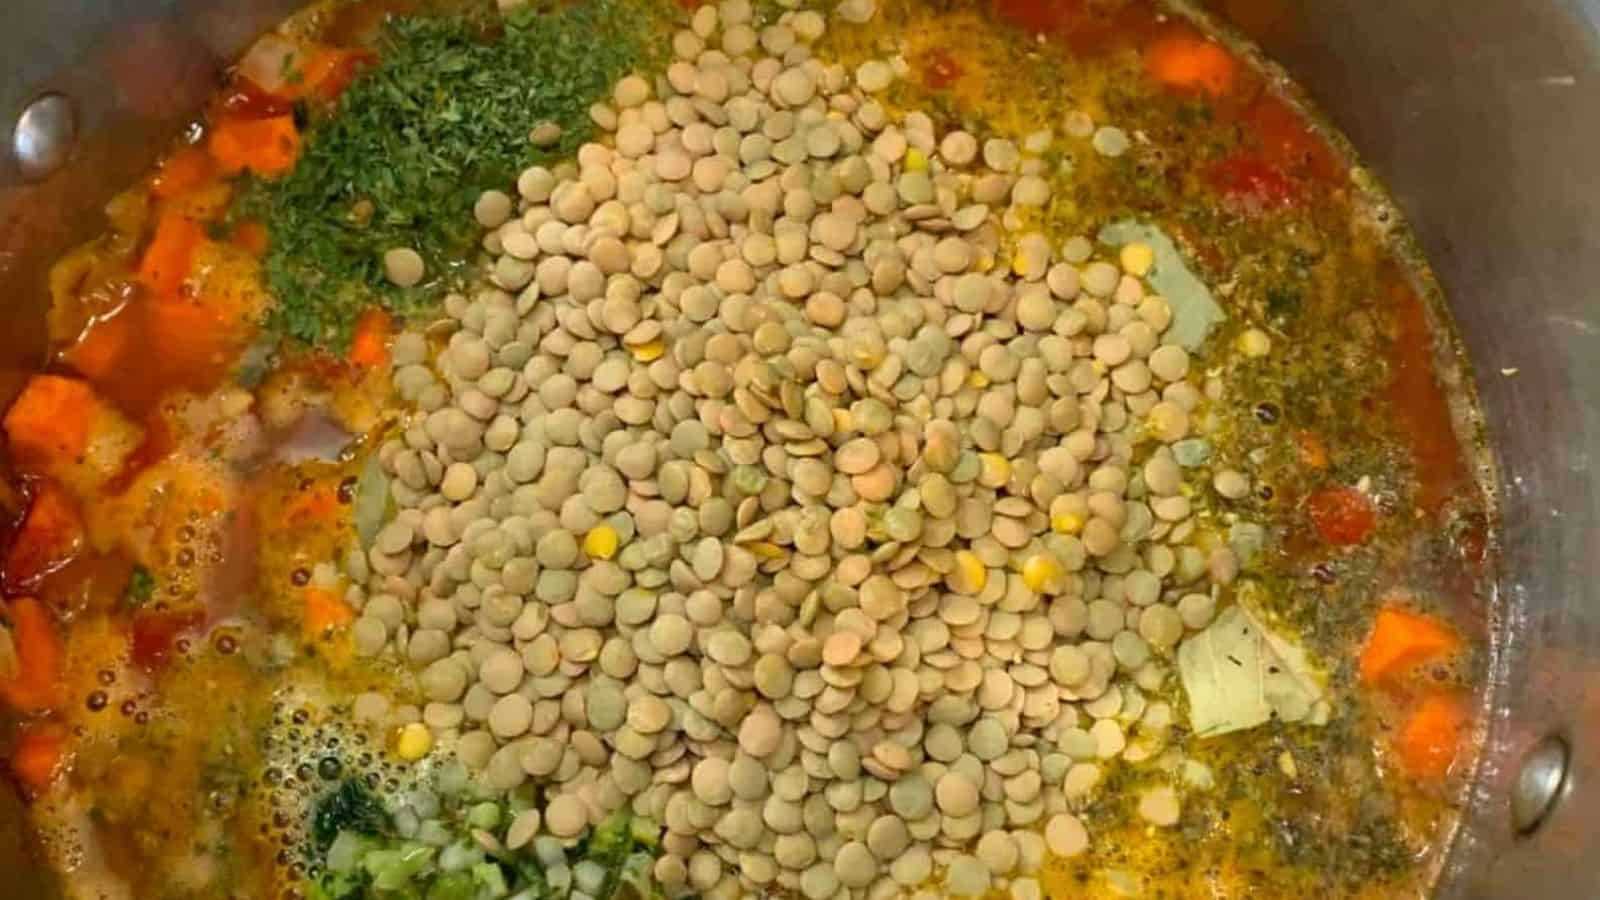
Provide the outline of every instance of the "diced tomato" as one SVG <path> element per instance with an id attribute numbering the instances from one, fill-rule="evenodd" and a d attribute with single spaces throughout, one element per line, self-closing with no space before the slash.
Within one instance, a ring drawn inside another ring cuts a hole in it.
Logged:
<path id="1" fill-rule="evenodd" d="M 70 734 L 65 726 L 55 721 L 33 724 L 24 730 L 19 739 L 10 761 L 11 770 L 23 787 L 33 794 L 38 794 L 48 789 L 65 769 L 68 758 Z"/>
<path id="2" fill-rule="evenodd" d="M 293 110 L 293 100 L 275 96 L 246 77 L 235 76 L 229 89 L 223 96 L 218 106 L 222 115 L 232 118 L 269 118 L 291 114 Z"/>
<path id="3" fill-rule="evenodd" d="M 1295 185 L 1282 173 L 1256 156 L 1237 154 L 1225 158 L 1212 165 L 1208 173 L 1208 181 L 1228 199 L 1244 207 L 1248 213 L 1286 208 L 1296 201 L 1299 193 Z"/>
<path id="4" fill-rule="evenodd" d="M 1344 177 L 1344 165 L 1327 141 L 1313 130 L 1305 118 L 1280 96 L 1266 90 L 1244 112 L 1242 118 L 1247 134 L 1258 146 L 1257 155 L 1266 165 L 1279 172 L 1293 174 L 1324 182 L 1336 182 Z"/>
<path id="5" fill-rule="evenodd" d="M 63 489 L 53 482 L 47 481 L 39 483 L 22 523 L 6 556 L 2 580 L 7 594 L 32 590 L 47 576 L 59 570 L 76 558 L 84 543 L 83 523 L 73 502 Z"/>
<path id="6" fill-rule="evenodd" d="M 923 74 L 923 81 L 926 86 L 933 89 L 943 89 L 955 83 L 964 74 L 964 70 L 953 56 L 946 50 L 939 48 L 926 52 L 919 61 L 919 67 Z"/>
<path id="7" fill-rule="evenodd" d="M 151 673 L 159 671 L 171 660 L 178 637 L 196 627 L 203 621 L 203 614 L 198 611 L 156 611 L 136 614 L 133 619 L 131 629 L 131 661 L 140 668 Z"/>
<path id="8" fill-rule="evenodd" d="M 1336 487 L 1320 490 L 1310 495 L 1306 502 L 1307 513 L 1319 536 L 1325 541 L 1336 546 L 1352 546 L 1362 543 L 1376 527 L 1376 514 L 1371 502 L 1361 491 L 1348 487 Z"/>

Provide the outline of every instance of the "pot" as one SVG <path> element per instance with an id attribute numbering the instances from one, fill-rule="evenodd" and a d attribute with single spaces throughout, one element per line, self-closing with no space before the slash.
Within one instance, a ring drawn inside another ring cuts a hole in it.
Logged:
<path id="1" fill-rule="evenodd" d="M 1259 44 L 1305 87 L 1391 189 L 1433 264 L 1474 367 L 1500 475 L 1504 539 L 1486 749 L 1436 894 L 1441 898 L 1588 898 L 1600 870 L 1600 717 L 1600 605 L 1587 592 L 1600 581 L 1600 492 L 1589 457 L 1600 444 L 1600 258 L 1591 236 L 1600 233 L 1600 104 L 1600 0 L 1318 0 L 1215 0 L 1211 11 Z M 0 294 L 12 308 L 0 337 L 0 400 L 9 398 L 43 352 L 44 275 L 51 259 L 98 226 L 102 201 L 144 169 L 214 86 L 221 68 L 255 35 L 300 4 L 293 0 L 62 0 L 13 6 L 1 43 L 8 70 L 0 91 L 0 127 L 9 138 L 0 153 Z M 0 790 L 0 877 L 8 896 L 38 898 L 57 895 L 28 848 L 18 798 Z"/>

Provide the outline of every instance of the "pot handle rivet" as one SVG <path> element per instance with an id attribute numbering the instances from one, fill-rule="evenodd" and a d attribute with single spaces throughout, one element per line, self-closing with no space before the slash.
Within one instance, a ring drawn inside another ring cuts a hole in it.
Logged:
<path id="1" fill-rule="evenodd" d="M 1538 830 L 1548 819 L 1566 791 L 1571 752 L 1565 739 L 1555 734 L 1542 740 L 1527 753 L 1517 774 L 1511 798 L 1511 817 L 1514 830 L 1519 836 L 1529 836 Z"/>
<path id="2" fill-rule="evenodd" d="M 70 98 L 58 93 L 47 93 L 37 98 L 26 107 L 16 121 L 11 139 L 11 152 L 23 177 L 33 181 L 45 178 L 60 168 L 69 159 L 77 134 L 77 119 L 75 107 Z"/>

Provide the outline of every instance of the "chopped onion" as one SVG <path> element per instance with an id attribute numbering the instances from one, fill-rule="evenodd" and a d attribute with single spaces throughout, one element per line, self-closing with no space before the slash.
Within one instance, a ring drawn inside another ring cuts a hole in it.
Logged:
<path id="1" fill-rule="evenodd" d="M 289 76 L 296 71 L 301 48 L 293 42 L 279 35 L 267 34 L 260 38 L 241 59 L 238 65 L 238 72 L 269 93 L 279 93 L 287 85 Z"/>
<path id="2" fill-rule="evenodd" d="M 327 850 L 326 865 L 329 870 L 338 873 L 350 872 L 356 869 L 366 849 L 365 843 L 360 836 L 350 831 L 340 831 Z"/>

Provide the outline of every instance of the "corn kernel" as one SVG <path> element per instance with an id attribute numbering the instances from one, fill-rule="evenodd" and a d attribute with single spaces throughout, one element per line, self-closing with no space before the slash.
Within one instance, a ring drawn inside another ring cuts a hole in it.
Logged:
<path id="1" fill-rule="evenodd" d="M 1258 329 L 1252 328 L 1242 333 L 1237 340 L 1237 347 L 1242 354 L 1250 358 L 1258 358 L 1266 356 L 1271 352 L 1271 339 L 1266 333 Z"/>
<path id="2" fill-rule="evenodd" d="M 1046 552 L 1038 552 L 1029 557 L 1024 564 L 1022 574 L 1024 583 L 1036 593 L 1057 593 L 1061 590 L 1062 582 L 1065 573 L 1062 564 L 1053 554 Z"/>
<path id="3" fill-rule="evenodd" d="M 661 358 L 664 353 L 664 342 L 658 338 L 639 344 L 630 346 L 629 349 L 636 361 L 647 363 Z"/>
<path id="4" fill-rule="evenodd" d="M 586 534 L 583 541 L 583 551 L 590 559 L 609 560 L 616 554 L 620 542 L 618 534 L 615 529 L 608 525 L 599 525 L 589 530 Z"/>
<path id="5" fill-rule="evenodd" d="M 1126 273 L 1141 278 L 1148 274 L 1154 263 L 1154 251 L 1149 245 L 1135 241 L 1122 247 L 1119 255 L 1121 266 Z"/>
<path id="6" fill-rule="evenodd" d="M 1067 535 L 1078 535 L 1082 530 L 1085 523 L 1083 517 L 1075 513 L 1064 513 L 1054 516 L 1051 520 L 1052 529 L 1057 533 Z"/>
<path id="7" fill-rule="evenodd" d="M 853 417 L 848 409 L 840 408 L 835 408 L 831 411 L 834 422 L 834 429 L 835 433 L 843 434 L 854 430 Z"/>
<path id="8" fill-rule="evenodd" d="M 988 572 L 981 560 L 970 550 L 962 550 L 955 554 L 955 567 L 947 578 L 947 584 L 954 592 L 972 595 L 977 595 L 983 591 L 987 583 Z"/>
<path id="9" fill-rule="evenodd" d="M 905 155 L 904 168 L 907 171 L 918 171 L 926 169 L 928 165 L 927 155 L 917 148 L 908 148 Z"/>
<path id="10" fill-rule="evenodd" d="M 413 762 L 421 759 L 431 751 L 433 744 L 433 736 L 427 726 L 420 722 L 413 722 L 399 728 L 395 743 L 395 753 L 402 760 Z"/>
<path id="11" fill-rule="evenodd" d="M 1001 488 L 1010 480 L 1012 466 L 1010 462 L 1002 455 L 995 453 L 980 453 L 979 457 L 981 465 L 978 481 L 981 486 L 992 488 Z"/>
<path id="12" fill-rule="evenodd" d="M 968 382 L 970 386 L 976 389 L 982 389 L 988 387 L 991 383 L 991 379 L 986 375 L 980 371 L 973 371 L 968 377 Z"/>

